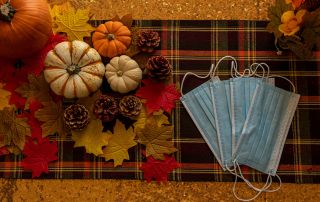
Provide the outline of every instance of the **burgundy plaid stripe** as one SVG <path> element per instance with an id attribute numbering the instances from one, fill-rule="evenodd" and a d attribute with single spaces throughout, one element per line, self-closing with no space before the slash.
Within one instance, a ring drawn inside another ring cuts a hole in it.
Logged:
<path id="1" fill-rule="evenodd" d="M 283 56 L 276 56 L 273 36 L 265 31 L 266 22 L 260 21 L 135 21 L 135 24 L 143 29 L 152 29 L 160 32 L 161 40 L 161 46 L 153 55 L 163 55 L 169 59 L 174 67 L 174 82 L 180 82 L 184 74 L 189 71 L 205 75 L 208 71 L 211 64 L 216 62 L 220 57 L 227 55 L 235 56 L 239 61 L 242 68 L 254 62 L 265 62 L 270 65 L 272 73 L 287 77 L 294 83 L 301 98 L 285 144 L 278 172 L 284 182 L 311 183 L 320 183 L 320 136 L 317 126 L 320 121 L 320 52 L 316 52 L 316 57 L 308 61 L 297 60 L 291 54 Z M 220 167 L 181 103 L 177 103 L 177 109 L 172 113 L 171 118 L 175 125 L 174 141 L 179 151 L 175 155 L 176 159 L 183 164 L 181 168 L 170 174 L 170 180 L 187 181 L 197 181 L 201 180 L 208 181 L 233 181 L 233 176 L 222 171 Z M 63 139 L 51 135 L 51 140 L 57 140 L 59 149 L 59 161 L 51 164 L 47 175 L 42 175 L 42 178 L 70 178 L 81 179 L 85 178 L 94 179 L 106 178 L 129 179 L 142 179 L 142 174 L 138 168 L 145 159 L 141 154 L 141 148 L 138 146 L 129 150 L 131 160 L 125 162 L 122 167 L 114 168 L 112 163 L 85 153 L 83 148 L 74 148 L 70 137 Z M 31 173 L 23 171 L 20 166 L 21 156 L 8 156 L 0 157 L 0 173 L 3 178 L 31 178 Z M 253 181 L 264 181 L 267 177 L 248 168 L 243 171 Z M 205 81 L 189 77 L 185 86 L 185 92 L 191 90 Z M 229 78 L 228 61 L 223 66 L 219 71 L 219 76 L 223 78 Z M 280 79 L 276 79 L 276 85 L 285 89 L 290 89 L 290 85 Z M 95 21 L 91 23 L 97 25 L 103 21 Z"/>

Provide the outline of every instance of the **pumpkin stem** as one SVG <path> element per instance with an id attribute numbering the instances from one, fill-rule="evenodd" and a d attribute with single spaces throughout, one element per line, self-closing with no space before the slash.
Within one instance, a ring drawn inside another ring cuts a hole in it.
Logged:
<path id="1" fill-rule="evenodd" d="M 114 40 L 115 39 L 115 35 L 113 34 L 108 34 L 107 37 L 108 40 Z"/>
<path id="2" fill-rule="evenodd" d="M 71 75 L 76 74 L 80 72 L 80 67 L 77 65 L 74 64 L 70 65 L 70 66 L 66 68 L 67 72 Z"/>
<path id="3" fill-rule="evenodd" d="M 2 20 L 10 22 L 12 20 L 14 15 L 16 11 L 12 6 L 10 2 L 10 0 L 8 0 L 6 3 L 0 6 L 0 20 Z"/>
<path id="4" fill-rule="evenodd" d="M 121 77 L 123 74 L 124 73 L 120 70 L 117 72 L 117 76 Z"/>

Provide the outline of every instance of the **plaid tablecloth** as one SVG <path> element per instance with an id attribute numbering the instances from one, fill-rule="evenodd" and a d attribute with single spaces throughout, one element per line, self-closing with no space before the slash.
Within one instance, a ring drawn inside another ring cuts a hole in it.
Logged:
<path id="1" fill-rule="evenodd" d="M 271 68 L 271 73 L 287 77 L 294 83 L 301 97 L 282 155 L 278 173 L 284 182 L 309 183 L 320 183 L 320 134 L 318 129 L 320 122 L 320 54 L 316 53 L 315 59 L 304 61 L 298 60 L 290 54 L 285 56 L 277 56 L 274 47 L 274 37 L 265 31 L 267 22 L 259 21 L 136 21 L 135 23 L 143 29 L 150 29 L 158 31 L 161 36 L 161 47 L 153 55 L 163 55 L 170 60 L 174 68 L 174 82 L 180 82 L 185 73 L 191 71 L 195 73 L 204 75 L 208 72 L 210 65 L 223 56 L 230 55 L 237 58 L 242 68 L 246 67 L 254 62 L 266 62 Z M 220 167 L 181 103 L 177 103 L 177 108 L 172 114 L 172 120 L 175 126 L 173 140 L 179 151 L 173 155 L 183 166 L 170 174 L 170 180 L 183 181 L 233 181 L 233 176 L 222 171 Z M 49 174 L 44 174 L 40 178 L 52 178 L 65 179 L 69 178 L 80 179 L 86 178 L 93 179 L 105 178 L 128 179 L 143 179 L 143 173 L 138 169 L 145 160 L 141 153 L 139 146 L 130 149 L 130 161 L 124 162 L 123 166 L 114 168 L 112 162 L 105 162 L 103 158 L 99 158 L 85 153 L 83 148 L 73 148 L 73 143 L 70 137 L 62 140 L 52 135 L 51 140 L 57 140 L 59 149 L 59 161 L 50 164 Z M 8 178 L 31 178 L 31 172 L 24 172 L 20 166 L 21 156 L 11 156 L 0 157 L 0 176 Z M 264 181 L 267 177 L 247 168 L 245 172 L 247 177 L 254 181 Z M 201 84 L 204 80 L 189 78 L 185 86 L 185 92 Z M 219 70 L 219 77 L 228 78 L 230 72 L 228 62 L 225 62 Z M 276 79 L 276 85 L 285 89 L 290 89 L 290 85 L 282 79 Z M 100 22 L 92 22 L 96 24 Z"/>

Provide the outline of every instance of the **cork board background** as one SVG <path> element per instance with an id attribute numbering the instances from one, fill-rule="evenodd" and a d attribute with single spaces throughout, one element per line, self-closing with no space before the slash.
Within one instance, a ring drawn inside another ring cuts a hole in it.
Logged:
<path id="1" fill-rule="evenodd" d="M 10 180 L 0 179 L 0 201 L 235 201 L 231 192 L 233 183 L 199 182 L 170 182 L 166 184 L 148 183 L 139 181 L 117 180 Z M 94 19 L 109 19 L 117 14 L 121 16 L 129 13 L 133 14 L 134 19 L 177 19 L 210 20 L 267 20 L 267 10 L 274 0 L 174 0 L 69 0 L 76 8 L 90 8 Z M 283 184 L 281 190 L 275 193 L 264 193 L 259 197 L 257 201 L 319 201 L 320 197 L 320 185 L 305 184 L 301 185 L 297 184 Z M 242 196 L 251 197 L 254 193 L 247 189 L 244 184 L 239 183 L 238 191 Z M 66 0 L 47 0 L 52 4 L 62 3 Z M 262 184 L 254 184 L 257 186 L 262 186 Z"/>

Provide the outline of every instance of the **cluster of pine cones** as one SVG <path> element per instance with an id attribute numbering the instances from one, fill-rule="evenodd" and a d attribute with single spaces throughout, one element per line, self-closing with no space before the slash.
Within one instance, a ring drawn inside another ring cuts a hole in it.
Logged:
<path id="1" fill-rule="evenodd" d="M 130 96 L 125 96 L 121 99 L 119 103 L 116 99 L 110 96 L 106 95 L 101 95 L 96 101 L 94 105 L 93 112 L 96 117 L 104 122 L 109 122 L 115 119 L 119 113 L 126 117 L 134 119 L 139 115 L 142 108 L 142 104 L 139 98 L 135 96 L 129 95 Z M 77 104 L 70 105 L 65 111 L 64 116 L 65 124 L 72 130 L 82 130 L 88 125 L 90 117 L 89 116 L 89 112 L 83 105 Z"/>

